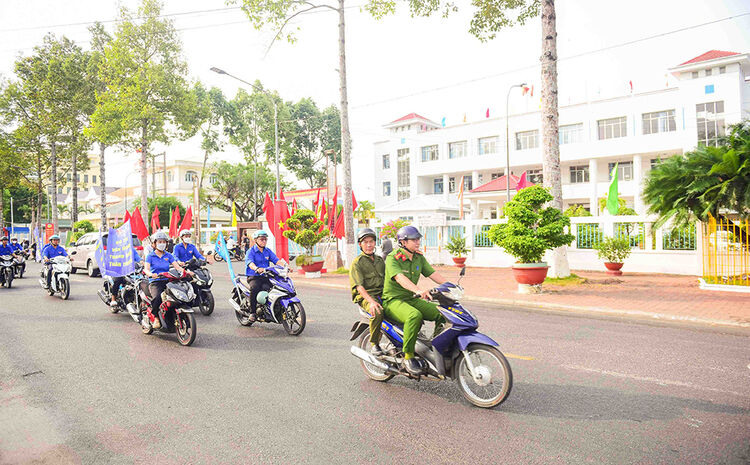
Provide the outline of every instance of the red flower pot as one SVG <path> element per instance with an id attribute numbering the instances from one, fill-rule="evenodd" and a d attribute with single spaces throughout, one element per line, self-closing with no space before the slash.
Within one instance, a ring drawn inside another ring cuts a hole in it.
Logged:
<path id="1" fill-rule="evenodd" d="M 516 281 L 520 284 L 535 285 L 542 284 L 546 277 L 549 267 L 544 263 L 515 263 L 512 268 L 513 274 Z"/>
<path id="2" fill-rule="evenodd" d="M 611 275 L 615 275 L 618 276 L 624 274 L 620 271 L 623 266 L 623 263 L 617 263 L 605 262 L 604 264 L 608 271 L 606 273 Z"/>
<path id="3" fill-rule="evenodd" d="M 319 272 L 322 270 L 324 263 L 323 261 L 318 261 L 320 262 L 315 262 L 309 265 L 301 265 L 301 269 L 302 268 L 304 272 Z"/>
<path id="4" fill-rule="evenodd" d="M 468 257 L 452 257 L 452 258 L 454 262 L 457 266 L 462 268 L 465 267 L 465 262 L 467 258 Z"/>

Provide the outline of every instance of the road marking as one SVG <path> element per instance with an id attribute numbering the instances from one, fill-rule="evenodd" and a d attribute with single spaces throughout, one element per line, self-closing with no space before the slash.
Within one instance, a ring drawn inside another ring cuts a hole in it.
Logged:
<path id="1" fill-rule="evenodd" d="M 573 365 L 561 365 L 565 368 L 616 377 L 621 378 L 625 378 L 658 384 L 664 386 L 670 386 L 685 387 L 700 390 L 730 394 L 745 398 L 750 398 L 746 393 L 742 393 L 714 388 L 695 385 L 695 384 L 671 380 L 666 380 L 650 377 L 646 377 L 616 372 Z"/>
<path id="2" fill-rule="evenodd" d="M 528 361 L 535 360 L 535 358 L 534 357 L 518 355 L 509 353 L 504 353 L 507 359 L 508 358 L 524 360 L 530 360 Z"/>

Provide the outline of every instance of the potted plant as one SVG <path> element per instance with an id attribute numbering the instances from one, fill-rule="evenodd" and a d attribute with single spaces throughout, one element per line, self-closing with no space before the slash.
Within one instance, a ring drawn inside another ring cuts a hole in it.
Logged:
<path id="1" fill-rule="evenodd" d="M 553 199 L 552 195 L 542 186 L 530 186 L 522 190 L 509 202 L 504 207 L 504 213 L 507 218 L 507 223 L 493 225 L 488 232 L 489 239 L 517 259 L 512 269 L 517 283 L 525 285 L 540 285 L 547 275 L 548 267 L 542 259 L 546 251 L 571 243 L 574 239 L 574 235 L 565 233 L 565 228 L 570 225 L 570 220 L 557 208 L 543 206 Z"/>
<path id="2" fill-rule="evenodd" d="M 598 257 L 605 260 L 605 267 L 608 269 L 607 274 L 616 275 L 622 275 L 621 269 L 623 265 L 623 261 L 629 256 L 632 250 L 629 237 L 605 237 L 600 241 L 592 246 L 597 252 Z"/>
<path id="3" fill-rule="evenodd" d="M 313 247 L 319 242 L 330 234 L 330 232 L 310 209 L 300 209 L 287 220 L 284 225 L 283 235 L 287 238 L 305 249 L 305 253 L 300 255 L 296 259 L 296 263 L 307 273 L 315 273 L 321 271 L 324 263 L 323 257 L 313 255 Z"/>
<path id="4" fill-rule="evenodd" d="M 457 266 L 461 267 L 465 266 L 466 257 L 463 255 L 468 253 L 465 243 L 465 238 L 459 235 L 451 236 L 449 241 L 445 246 L 447 250 L 451 253 L 453 261 Z"/>

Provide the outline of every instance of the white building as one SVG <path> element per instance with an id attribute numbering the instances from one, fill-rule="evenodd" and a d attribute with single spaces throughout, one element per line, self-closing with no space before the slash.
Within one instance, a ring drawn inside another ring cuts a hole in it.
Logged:
<path id="1" fill-rule="evenodd" d="M 712 50 L 668 70 L 678 79 L 678 85 L 657 90 L 559 106 L 560 152 L 564 208 L 578 203 L 597 216 L 597 199 L 606 196 L 610 173 L 617 162 L 620 196 L 640 215 L 646 215 L 646 208 L 642 199 L 642 185 L 645 175 L 658 160 L 691 150 L 699 144 L 715 144 L 717 137 L 725 135 L 726 126 L 750 117 L 750 55 Z M 539 111 L 513 112 L 513 100 L 527 98 L 511 92 L 511 114 L 507 121 L 502 117 L 444 127 L 413 112 L 384 126 L 388 132 L 386 138 L 374 144 L 374 173 L 375 211 L 382 222 L 401 217 L 420 223 L 438 226 L 457 226 L 459 182 L 463 177 L 465 185 L 464 207 L 470 220 L 495 220 L 505 200 L 504 179 L 489 185 L 487 183 L 505 174 L 506 156 L 506 123 L 510 134 L 509 147 L 510 174 L 518 177 L 525 170 L 531 182 L 540 183 L 542 170 L 542 153 L 540 137 L 541 117 Z M 423 207 L 423 215 L 413 211 L 416 204 Z M 439 238 L 436 246 L 439 252 L 444 241 Z M 488 264 L 474 256 L 476 264 Z M 446 204 L 455 206 L 446 212 Z M 575 256 L 570 262 L 575 269 Z M 689 268 L 696 271 L 699 264 Z"/>

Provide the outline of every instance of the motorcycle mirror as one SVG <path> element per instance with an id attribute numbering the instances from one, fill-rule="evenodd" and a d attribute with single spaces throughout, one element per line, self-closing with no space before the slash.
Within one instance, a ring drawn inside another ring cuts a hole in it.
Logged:
<path id="1" fill-rule="evenodd" d="M 463 267 L 460 272 L 459 276 L 461 277 L 465 276 L 466 269 L 467 268 Z"/>

